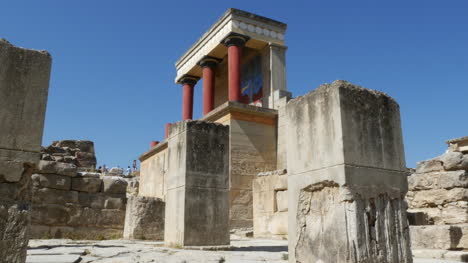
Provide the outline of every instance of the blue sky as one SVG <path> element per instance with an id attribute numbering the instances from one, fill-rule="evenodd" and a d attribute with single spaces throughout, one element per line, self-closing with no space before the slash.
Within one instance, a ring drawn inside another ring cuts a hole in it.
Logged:
<path id="1" fill-rule="evenodd" d="M 220 1 L 121 1 L 111 0 L 44 1 L 3 1 L 0 10 L 0 36 L 19 46 L 47 50 L 54 56 L 45 126 L 43 145 L 62 139 L 87 139 L 94 140 L 99 164 L 127 166 L 149 147 L 150 140 L 163 140 L 165 123 L 178 121 L 181 117 L 181 88 L 173 82 L 175 75 L 174 62 L 231 6 L 288 23 L 288 29 L 285 38 L 288 46 L 287 57 L 288 89 L 296 96 L 307 93 L 323 83 L 329 83 L 337 79 L 344 79 L 367 88 L 383 91 L 395 98 L 400 103 L 407 163 L 407 167 L 415 167 L 416 162 L 439 155 L 446 149 L 445 140 L 468 135 L 468 0 L 437 1 L 427 0 L 399 1 Z M 194 117 L 201 117 L 201 82 L 195 90 Z"/>

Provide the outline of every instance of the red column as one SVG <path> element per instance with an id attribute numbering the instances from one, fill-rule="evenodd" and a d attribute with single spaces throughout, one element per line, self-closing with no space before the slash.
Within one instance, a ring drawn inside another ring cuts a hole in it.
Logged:
<path id="1" fill-rule="evenodd" d="M 192 119 L 193 115 L 193 96 L 194 84 L 185 83 L 184 85 L 183 83 L 183 101 L 182 116 L 182 120 L 187 120 Z"/>
<path id="2" fill-rule="evenodd" d="M 207 114 L 214 109 L 214 97 L 215 79 L 214 68 L 209 66 L 205 66 L 204 68 L 203 66 L 203 115 Z"/>
<path id="3" fill-rule="evenodd" d="M 193 118 L 193 103 L 194 87 L 196 83 L 199 79 L 199 77 L 189 75 L 185 74 L 176 82 L 183 85 L 183 96 L 182 109 L 182 120 L 188 120 Z"/>
<path id="4" fill-rule="evenodd" d="M 241 64 L 242 46 L 236 45 L 229 45 L 228 48 L 228 95 L 229 101 L 239 101 L 241 96 L 240 85 L 241 79 L 240 68 Z"/>

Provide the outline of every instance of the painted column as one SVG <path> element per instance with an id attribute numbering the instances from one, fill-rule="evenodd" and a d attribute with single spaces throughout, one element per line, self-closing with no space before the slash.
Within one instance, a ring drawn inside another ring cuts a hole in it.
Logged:
<path id="1" fill-rule="evenodd" d="M 228 95 L 229 101 L 239 101 L 241 94 L 240 88 L 241 76 L 241 64 L 242 50 L 245 44 L 250 38 L 247 36 L 235 33 L 232 33 L 226 37 L 223 42 L 228 48 Z"/>
<path id="2" fill-rule="evenodd" d="M 188 120 L 193 118 L 193 101 L 194 87 L 199 78 L 194 76 L 186 75 L 185 75 L 177 82 L 183 85 L 183 94 L 182 115 L 182 120 Z"/>
<path id="3" fill-rule="evenodd" d="M 214 103 L 215 81 L 215 68 L 221 59 L 216 58 L 208 56 L 205 56 L 197 63 L 202 67 L 203 71 L 203 115 L 207 114 L 214 109 Z"/>

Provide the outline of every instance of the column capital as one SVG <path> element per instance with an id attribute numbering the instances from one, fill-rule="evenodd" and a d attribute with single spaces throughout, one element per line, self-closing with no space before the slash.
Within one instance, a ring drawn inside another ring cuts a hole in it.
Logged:
<path id="1" fill-rule="evenodd" d="M 201 66 L 203 68 L 208 67 L 213 68 L 219 63 L 223 60 L 215 57 L 209 56 L 204 56 L 201 60 L 197 62 L 197 65 Z"/>
<path id="2" fill-rule="evenodd" d="M 221 41 L 221 43 L 228 47 L 231 46 L 243 46 L 250 38 L 249 36 L 236 33 L 232 32 Z"/>
<path id="3" fill-rule="evenodd" d="M 195 76 L 186 74 L 185 73 L 182 77 L 177 80 L 177 83 L 180 84 L 184 84 L 195 85 L 200 78 L 200 77 Z"/>

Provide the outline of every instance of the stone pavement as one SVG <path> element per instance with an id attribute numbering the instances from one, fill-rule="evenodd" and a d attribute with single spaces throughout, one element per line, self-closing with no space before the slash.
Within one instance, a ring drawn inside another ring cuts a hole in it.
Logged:
<path id="1" fill-rule="evenodd" d="M 264 262 L 287 262 L 287 240 L 245 239 L 239 238 L 231 240 L 231 250 L 227 251 L 197 250 L 170 248 L 163 247 L 163 242 L 138 241 L 118 240 L 92 241 L 84 241 L 64 239 L 34 240 L 30 240 L 28 251 L 27 263 L 136 263 L 163 262 L 167 263 L 212 262 L 216 263 L 229 262 L 245 262 L 249 263 Z M 444 261 L 432 259 L 415 259 L 415 263 L 442 263 L 461 262 L 459 261 Z"/>

